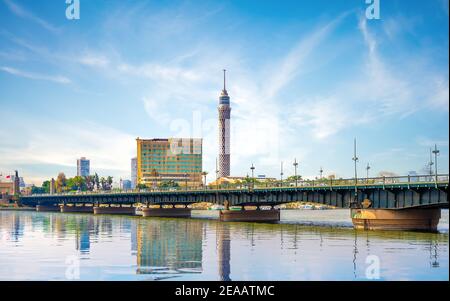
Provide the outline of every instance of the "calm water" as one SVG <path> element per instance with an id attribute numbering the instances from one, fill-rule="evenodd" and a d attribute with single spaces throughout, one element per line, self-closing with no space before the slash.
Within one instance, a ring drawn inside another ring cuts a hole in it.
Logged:
<path id="1" fill-rule="evenodd" d="M 86 214 L 73 214 L 0 211 L 0 280 L 63 280 L 75 278 L 86 280 L 366 280 L 366 272 L 373 262 L 365 263 L 369 255 L 375 255 L 379 260 L 380 280 L 449 280 L 448 223 L 448 210 L 443 210 L 438 233 L 393 232 L 385 231 L 356 231 L 352 229 L 348 210 L 299 210 L 282 211 L 281 224 L 221 223 L 215 220 L 217 212 L 194 211 L 193 215 L 203 219 L 164 219 L 120 216 L 97 216 Z"/>

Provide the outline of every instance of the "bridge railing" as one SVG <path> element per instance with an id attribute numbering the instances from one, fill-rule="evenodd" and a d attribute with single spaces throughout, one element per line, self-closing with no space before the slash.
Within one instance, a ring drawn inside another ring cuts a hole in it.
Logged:
<path id="1" fill-rule="evenodd" d="M 369 177 L 363 178 L 338 179 L 330 178 L 321 178 L 302 180 L 267 181 L 263 182 L 257 179 L 251 178 L 244 183 L 201 186 L 195 187 L 160 187 L 143 189 L 125 190 L 91 191 L 81 191 L 57 193 L 52 195 L 80 195 L 103 194 L 121 194 L 147 192 L 157 192 L 208 191 L 250 190 L 257 189 L 265 189 L 305 187 L 330 188 L 341 186 L 355 187 L 370 186 L 399 185 L 412 184 L 449 183 L 449 174 L 439 174 L 437 175 L 418 175 L 396 176 Z M 32 196 L 47 196 L 53 194 L 36 194 Z"/>

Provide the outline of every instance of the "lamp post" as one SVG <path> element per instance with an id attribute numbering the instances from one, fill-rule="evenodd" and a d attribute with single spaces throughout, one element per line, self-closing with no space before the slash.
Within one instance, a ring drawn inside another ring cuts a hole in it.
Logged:
<path id="1" fill-rule="evenodd" d="M 434 164 L 435 168 L 435 181 L 437 184 L 438 179 L 437 166 L 437 156 L 438 156 L 440 152 L 437 148 L 437 146 L 435 143 L 435 149 L 431 152 L 434 154 L 435 158 Z"/>
<path id="2" fill-rule="evenodd" d="M 283 185 L 283 173 L 284 175 L 283 170 L 283 161 L 281 161 L 280 176 L 280 181 L 281 179 L 280 183 L 281 185 L 280 187 L 284 186 Z"/>
<path id="3" fill-rule="evenodd" d="M 355 197 L 354 202 L 358 201 L 357 200 L 357 163 L 359 159 L 358 160 L 357 154 L 357 150 L 356 137 L 354 140 L 354 155 L 352 159 L 354 162 L 354 167 L 355 185 L 354 189 Z"/>
<path id="4" fill-rule="evenodd" d="M 253 162 L 251 168 L 250 166 L 252 177 L 252 186 L 254 186 L 255 179 L 254 178 L 254 172 L 255 168 L 253 164 Z"/>
<path id="5" fill-rule="evenodd" d="M 319 171 L 320 175 L 320 179 L 322 179 L 323 172 L 323 168 L 321 166 Z"/>
<path id="6" fill-rule="evenodd" d="M 429 151 L 430 159 L 428 164 L 429 166 L 429 172 L 430 178 L 432 177 L 433 173 L 432 167 L 434 163 L 433 162 L 432 155 L 433 153 L 431 147 Z"/>
<path id="7" fill-rule="evenodd" d="M 206 177 L 208 173 L 209 172 L 203 171 L 202 174 L 204 178 L 204 187 L 206 190 Z"/>
<path id="8" fill-rule="evenodd" d="M 297 163 L 296 159 L 295 157 L 293 165 L 294 167 L 295 184 L 296 188 L 298 185 L 297 173 L 298 161 Z"/>
<path id="9" fill-rule="evenodd" d="M 218 174 L 219 174 L 218 166 L 217 157 L 216 158 L 216 167 L 215 171 L 216 175 L 216 189 L 218 189 L 219 185 L 219 181 L 218 183 L 219 178 Z"/>
<path id="10" fill-rule="evenodd" d="M 185 178 L 185 182 L 186 192 L 188 189 L 188 183 L 187 185 L 188 181 L 188 174 L 186 173 L 184 174 Z"/>
<path id="11" fill-rule="evenodd" d="M 369 175 L 369 171 L 371 167 L 370 167 L 369 163 L 367 163 L 366 170 L 366 181 L 368 184 Z"/>

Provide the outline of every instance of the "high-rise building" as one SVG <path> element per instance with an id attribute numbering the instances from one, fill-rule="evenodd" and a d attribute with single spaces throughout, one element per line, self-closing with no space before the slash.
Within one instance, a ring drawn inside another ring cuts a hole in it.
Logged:
<path id="1" fill-rule="evenodd" d="M 143 184 L 149 187 L 157 186 L 160 183 L 166 181 L 173 181 L 177 183 L 181 186 L 200 186 L 202 183 L 202 139 L 188 138 L 152 139 L 141 139 L 137 138 L 137 184 Z"/>
<path id="2" fill-rule="evenodd" d="M 126 179 L 121 181 L 123 182 L 122 183 L 120 188 L 124 190 L 128 190 L 132 188 L 132 184 L 131 184 L 132 182 L 130 180 Z"/>
<path id="3" fill-rule="evenodd" d="M 137 185 L 137 157 L 135 157 L 131 159 L 131 189 L 135 189 Z"/>
<path id="4" fill-rule="evenodd" d="M 230 117 L 231 113 L 230 100 L 226 88 L 226 79 L 225 74 L 226 70 L 222 70 L 224 71 L 224 82 L 223 89 L 220 95 L 219 100 L 218 112 L 219 114 L 219 156 L 218 177 L 225 177 L 230 176 Z"/>
<path id="5" fill-rule="evenodd" d="M 77 176 L 81 176 L 84 177 L 89 176 L 90 172 L 90 160 L 89 160 L 84 157 L 79 158 L 81 159 L 77 159 Z"/>

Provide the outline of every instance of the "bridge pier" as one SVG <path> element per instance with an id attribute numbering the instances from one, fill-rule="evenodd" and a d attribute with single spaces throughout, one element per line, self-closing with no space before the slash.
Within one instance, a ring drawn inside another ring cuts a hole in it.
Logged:
<path id="1" fill-rule="evenodd" d="M 278 209 L 262 210 L 247 210 L 220 210 L 219 216 L 219 220 L 229 222 L 229 221 L 242 222 L 278 222 L 280 219 L 280 212 Z"/>
<path id="2" fill-rule="evenodd" d="M 76 204 L 75 204 L 71 206 L 65 205 L 61 205 L 60 210 L 63 213 L 69 213 L 73 212 L 84 213 L 93 213 L 93 206 L 84 206 L 86 205 L 80 206 L 76 206 Z"/>
<path id="3" fill-rule="evenodd" d="M 130 207 L 122 207 L 124 206 L 117 207 L 113 207 L 107 206 L 109 207 L 93 207 L 93 210 L 94 214 L 108 214 L 127 215 L 135 215 L 136 213 L 136 208 L 132 206 Z"/>
<path id="4" fill-rule="evenodd" d="M 400 230 L 423 231 L 437 231 L 437 227 L 441 214 L 440 208 L 409 208 L 407 209 L 351 209 L 351 215 L 354 228 L 368 230 Z"/>
<path id="5" fill-rule="evenodd" d="M 36 205 L 36 211 L 39 212 L 60 212 L 60 207 L 57 205 Z"/>
<path id="6" fill-rule="evenodd" d="M 173 207 L 175 208 L 144 208 L 142 209 L 142 213 L 143 217 L 176 217 L 187 218 L 191 217 L 191 209 L 189 208 L 177 208 Z"/>

